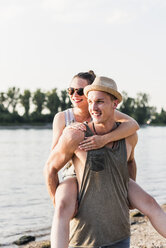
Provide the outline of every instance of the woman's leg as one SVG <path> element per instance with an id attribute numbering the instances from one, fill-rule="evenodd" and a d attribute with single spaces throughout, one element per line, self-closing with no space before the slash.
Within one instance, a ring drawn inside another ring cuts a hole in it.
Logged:
<path id="1" fill-rule="evenodd" d="M 162 236 L 166 238 L 166 214 L 162 209 L 155 199 L 143 190 L 136 182 L 131 179 L 129 181 L 129 185 L 128 196 L 130 203 L 132 206 L 132 207 L 136 208 L 148 217 L 150 221 L 153 226 Z"/>
<path id="2" fill-rule="evenodd" d="M 67 248 L 69 243 L 69 223 L 72 218 L 74 215 L 76 210 L 77 200 L 77 183 L 76 178 L 69 178 L 67 179 L 58 185 L 55 196 L 55 209 L 52 226 L 51 235 L 51 248 Z"/>

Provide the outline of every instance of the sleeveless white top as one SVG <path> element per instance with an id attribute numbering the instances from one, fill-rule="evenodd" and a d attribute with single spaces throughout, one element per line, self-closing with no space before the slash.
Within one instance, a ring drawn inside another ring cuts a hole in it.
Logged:
<path id="1" fill-rule="evenodd" d="M 64 167 L 62 170 L 62 181 L 63 181 L 68 178 L 72 177 L 76 177 L 76 175 L 73 164 L 72 164 L 70 160 Z M 75 116 L 74 118 L 73 108 L 68 108 L 70 109 L 67 109 L 64 111 L 65 115 L 65 126 L 71 125 L 70 124 L 75 122 Z"/>
<path id="2" fill-rule="evenodd" d="M 70 125 L 70 124 L 75 122 L 75 116 L 74 118 L 73 108 L 68 108 L 70 109 L 67 109 L 64 111 L 65 115 L 65 124 L 66 126 Z"/>

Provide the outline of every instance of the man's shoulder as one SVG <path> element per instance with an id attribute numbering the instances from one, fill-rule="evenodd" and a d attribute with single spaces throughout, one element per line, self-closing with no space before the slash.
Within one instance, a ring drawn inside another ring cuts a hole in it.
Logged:
<path id="1" fill-rule="evenodd" d="M 135 133 L 127 137 L 126 138 L 126 142 L 127 142 L 134 147 L 136 146 L 134 145 L 136 145 L 138 141 L 138 136 L 136 131 Z"/>
<path id="2" fill-rule="evenodd" d="M 64 136 L 65 140 L 69 142 L 69 141 L 71 142 L 75 142 L 79 143 L 83 140 L 85 135 L 83 131 L 77 129 L 66 127 L 65 127 L 62 134 Z"/>

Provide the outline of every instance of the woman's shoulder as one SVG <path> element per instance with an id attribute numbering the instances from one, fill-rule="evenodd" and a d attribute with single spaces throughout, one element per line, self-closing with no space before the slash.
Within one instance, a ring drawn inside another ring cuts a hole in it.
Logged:
<path id="1" fill-rule="evenodd" d="M 63 111 L 58 112 L 54 117 L 53 122 L 53 126 L 55 125 L 59 125 L 59 124 L 63 126 L 66 126 L 66 121 L 69 119 L 67 118 L 72 119 L 70 118 L 74 119 L 74 115 L 73 110 L 74 109 L 70 108 L 68 109 L 67 109 Z"/>
<path id="2" fill-rule="evenodd" d="M 62 112 L 57 112 L 59 113 L 55 114 L 53 121 L 53 127 L 61 125 L 59 126 L 65 126 L 65 115 L 64 111 L 60 111 Z"/>
<path id="3" fill-rule="evenodd" d="M 62 118 L 64 118 L 65 114 L 65 112 L 63 111 L 59 111 L 61 112 L 56 113 L 54 117 L 54 120 L 58 120 Z"/>

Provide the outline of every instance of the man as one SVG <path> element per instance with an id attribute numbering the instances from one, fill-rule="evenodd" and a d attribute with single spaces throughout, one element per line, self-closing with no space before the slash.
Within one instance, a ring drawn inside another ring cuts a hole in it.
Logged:
<path id="1" fill-rule="evenodd" d="M 70 247 L 122 247 L 126 248 L 129 247 L 129 237 L 130 233 L 129 214 L 127 195 L 128 189 L 128 173 L 127 164 L 134 160 L 134 148 L 137 142 L 137 136 L 134 135 L 114 143 L 110 143 L 104 148 L 87 152 L 78 149 L 78 145 L 84 138 L 84 134 L 81 130 L 65 129 L 57 145 L 51 154 L 46 164 L 47 172 L 47 185 L 51 198 L 54 198 L 56 186 L 55 183 L 55 177 L 60 169 L 72 158 L 76 173 L 78 182 L 79 194 L 79 206 L 77 216 L 71 221 L 70 240 Z M 117 90 L 116 83 L 111 79 L 104 77 L 97 77 L 92 85 L 85 87 L 85 95 L 88 97 L 89 111 L 94 121 L 87 126 L 86 136 L 95 134 L 102 135 L 109 132 L 118 126 L 114 119 L 114 112 L 118 104 L 122 99 L 121 95 Z"/>

